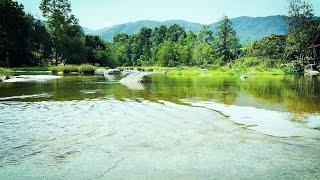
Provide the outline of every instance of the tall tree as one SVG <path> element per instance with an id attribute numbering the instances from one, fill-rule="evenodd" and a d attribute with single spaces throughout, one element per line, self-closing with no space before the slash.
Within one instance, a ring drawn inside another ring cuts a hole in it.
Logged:
<path id="1" fill-rule="evenodd" d="M 45 65 L 46 65 L 48 61 L 52 58 L 52 40 L 49 33 L 47 31 L 44 23 L 39 20 L 34 19 L 31 15 L 27 15 L 28 20 L 29 24 L 29 30 L 30 34 L 28 46 L 27 45 L 28 50 L 27 50 L 30 55 L 32 65 L 40 66 Z"/>
<path id="2" fill-rule="evenodd" d="M 287 52 L 289 57 L 290 57 L 304 61 L 306 56 L 306 52 L 308 48 L 313 41 L 316 36 L 317 28 L 315 24 L 314 17 L 314 10 L 311 4 L 304 0 L 291 0 L 289 5 L 288 12 L 288 17 L 287 19 L 289 27 L 289 33 L 287 41 L 288 45 Z"/>
<path id="3" fill-rule="evenodd" d="M 181 37 L 185 37 L 186 35 L 186 33 L 183 27 L 182 27 L 177 24 L 173 24 L 173 25 L 169 27 L 167 34 L 168 40 L 175 42 L 178 42 Z"/>
<path id="4" fill-rule="evenodd" d="M 201 41 L 205 42 L 209 44 L 213 44 L 214 42 L 213 32 L 210 30 L 209 26 L 202 26 L 198 35 L 198 37 L 200 40 Z"/>
<path id="5" fill-rule="evenodd" d="M 25 61 L 28 59 L 26 58 L 28 53 L 26 48 L 28 45 L 29 32 L 28 21 L 25 14 L 23 10 L 23 6 L 20 4 L 11 0 L 0 0 L 0 59 L 0 65 L 5 66 L 19 66 L 23 64 L 26 65 L 30 63 Z"/>
<path id="6" fill-rule="evenodd" d="M 158 28 L 158 27 L 153 30 L 151 38 L 152 44 L 154 46 L 156 46 L 164 42 L 166 39 L 168 28 L 166 26 L 162 25 Z"/>
<path id="7" fill-rule="evenodd" d="M 232 24 L 230 20 L 227 16 L 223 16 L 222 20 L 218 23 L 217 28 L 217 46 L 220 53 L 220 55 L 225 62 L 235 59 L 238 55 L 240 50 L 240 44 L 235 31 L 232 26 Z"/>
<path id="8" fill-rule="evenodd" d="M 76 62 L 80 61 L 81 55 L 79 55 L 84 53 L 79 51 L 80 50 L 83 50 L 84 42 L 80 39 L 83 35 L 82 28 L 78 25 L 78 21 L 72 13 L 70 0 L 42 0 L 40 7 L 41 12 L 42 11 L 43 15 L 47 20 L 49 27 L 49 31 L 52 37 L 54 45 L 55 59 L 55 63 L 56 65 L 64 59 L 67 59 L 67 61 Z M 77 52 L 77 48 L 81 48 L 80 49 Z M 79 52 L 81 54 L 75 54 Z"/>

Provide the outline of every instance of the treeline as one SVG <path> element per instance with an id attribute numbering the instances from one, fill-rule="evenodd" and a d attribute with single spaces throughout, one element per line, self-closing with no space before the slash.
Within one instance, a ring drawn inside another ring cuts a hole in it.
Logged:
<path id="1" fill-rule="evenodd" d="M 183 28 L 176 24 L 169 27 L 163 26 L 154 29 L 142 28 L 138 33 L 131 35 L 121 33 L 115 36 L 111 42 L 103 42 L 99 36 L 85 35 L 77 20 L 71 10 L 71 3 L 67 0 L 42 0 L 40 8 L 46 21 L 42 22 L 25 13 L 22 6 L 11 0 L 0 0 L 0 66 L 10 67 L 25 66 L 43 66 L 63 64 L 91 64 L 110 67 L 125 66 L 150 66 L 154 65 L 171 67 L 178 66 L 195 66 L 208 67 L 213 64 L 218 65 L 223 65 L 243 56 L 267 57 L 271 61 L 285 63 L 296 62 L 300 67 L 310 63 L 319 64 L 319 59 L 316 55 L 320 52 L 312 47 L 316 44 L 320 44 L 320 23 L 315 19 L 312 6 L 302 0 L 292 0 L 290 4 L 288 21 L 290 29 L 288 36 L 280 36 L 274 35 L 264 38 L 245 47 L 241 47 L 235 31 L 231 25 L 231 21 L 224 15 L 217 27 L 217 33 L 213 34 L 205 25 L 199 33 L 187 32 Z"/>

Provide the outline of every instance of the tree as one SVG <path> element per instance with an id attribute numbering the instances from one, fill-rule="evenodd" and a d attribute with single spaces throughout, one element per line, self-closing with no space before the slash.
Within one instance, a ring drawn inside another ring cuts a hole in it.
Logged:
<path id="1" fill-rule="evenodd" d="M 87 51 L 86 56 L 86 63 L 93 64 L 97 63 L 101 64 L 100 59 L 101 53 L 102 55 L 101 51 L 103 51 L 107 48 L 106 47 L 104 43 L 99 36 L 95 36 L 87 35 L 85 37 L 85 46 Z"/>
<path id="2" fill-rule="evenodd" d="M 23 6 L 11 0 L 1 0 L 0 3 L 0 48 L 1 46 L 0 53 L 0 65 L 5 66 L 19 66 L 23 64 L 27 65 L 30 63 L 26 61 L 29 60 L 26 58 L 28 53 L 26 48 L 28 45 L 29 32 L 28 21 L 25 14 L 23 10 Z"/>
<path id="3" fill-rule="evenodd" d="M 28 15 L 29 29 L 30 34 L 28 46 L 28 51 L 30 55 L 32 65 L 39 66 L 46 65 L 51 58 L 52 56 L 52 40 L 49 33 L 47 31 L 44 23 L 39 20 L 33 19 L 35 18 L 30 15 Z"/>
<path id="4" fill-rule="evenodd" d="M 74 62 L 81 63 L 80 61 L 84 61 L 81 57 L 83 54 L 84 47 L 84 43 L 81 39 L 83 36 L 82 28 L 78 25 L 78 21 L 72 13 L 71 7 L 71 3 L 67 0 L 42 0 L 40 5 L 40 9 L 42 12 L 44 17 L 47 18 L 47 22 L 49 26 L 49 32 L 53 40 L 55 56 L 55 63 L 56 65 L 63 60 L 74 63 Z"/>
<path id="5" fill-rule="evenodd" d="M 155 28 L 152 33 L 151 39 L 152 43 L 152 46 L 156 46 L 164 42 L 166 39 L 168 29 L 167 27 L 162 25 L 163 26 L 158 27 L 160 28 Z"/>
<path id="6" fill-rule="evenodd" d="M 174 51 L 174 43 L 171 41 L 165 41 L 165 42 L 161 44 L 157 47 L 157 53 L 155 53 L 155 60 L 157 64 L 157 65 L 164 66 L 176 66 L 176 59 Z"/>
<path id="7" fill-rule="evenodd" d="M 36 65 L 44 65 L 47 60 L 51 58 L 51 54 L 52 42 L 50 37 L 46 30 L 45 25 L 40 21 L 35 19 L 30 15 L 25 14 L 23 10 L 23 6 L 11 0 L 0 0 L 0 65 L 3 66 L 23 66 Z"/>
<path id="8" fill-rule="evenodd" d="M 232 27 L 232 23 L 231 22 L 227 16 L 223 16 L 222 20 L 218 23 L 217 28 L 217 45 L 220 55 L 225 62 L 227 62 L 234 59 L 239 55 L 240 49 L 240 44 L 235 31 Z"/>
<path id="9" fill-rule="evenodd" d="M 288 16 L 287 20 L 289 27 L 289 33 L 287 41 L 287 52 L 288 56 L 298 60 L 304 61 L 306 57 L 306 52 L 308 48 L 312 43 L 317 34 L 317 27 L 314 20 L 314 10 L 311 4 L 304 0 L 291 0 L 289 5 L 288 12 Z"/>
<path id="10" fill-rule="evenodd" d="M 209 44 L 213 44 L 214 42 L 213 32 L 210 30 L 209 26 L 202 26 L 198 35 L 199 40 L 205 42 Z"/>
<path id="11" fill-rule="evenodd" d="M 140 56 L 143 55 L 143 60 L 148 61 L 151 57 L 151 38 L 150 40 L 152 33 L 152 29 L 143 27 L 145 28 L 143 28 L 141 29 L 139 34 L 138 35 L 139 42 L 138 43 L 141 48 L 142 52 L 141 52 Z"/>
<path id="12" fill-rule="evenodd" d="M 271 35 L 269 36 L 264 38 L 260 40 L 256 41 L 246 48 L 246 54 L 247 56 L 251 56 L 264 57 L 272 59 L 286 59 L 285 55 L 286 43 L 287 36 L 279 35 Z"/>
<path id="13" fill-rule="evenodd" d="M 178 42 L 181 37 L 185 37 L 186 36 L 186 32 L 185 32 L 184 28 L 183 28 L 180 26 L 176 24 L 172 24 L 174 25 L 170 26 L 167 32 L 167 39 L 174 42 Z"/>

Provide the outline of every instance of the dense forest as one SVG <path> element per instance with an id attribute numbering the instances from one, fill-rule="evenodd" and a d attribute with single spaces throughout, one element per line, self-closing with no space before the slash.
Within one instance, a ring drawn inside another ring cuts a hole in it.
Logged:
<path id="1" fill-rule="evenodd" d="M 222 16 L 221 21 L 217 24 L 215 33 L 212 32 L 208 26 L 203 26 L 199 32 L 187 31 L 182 27 L 176 24 L 169 26 L 162 26 L 151 29 L 144 26 L 138 33 L 130 35 L 122 33 L 116 35 L 111 42 L 105 42 L 99 36 L 85 35 L 77 19 L 72 13 L 69 0 L 42 0 L 39 7 L 46 21 L 37 20 L 31 15 L 25 13 L 22 5 L 12 0 L 0 0 L 0 66 L 5 67 L 34 66 L 46 66 L 64 64 L 90 64 L 109 67 L 128 66 L 153 66 L 153 65 L 170 67 L 181 66 L 199 66 L 203 68 L 209 68 L 213 65 L 218 66 L 233 62 L 237 59 L 243 57 L 260 57 L 271 62 L 285 64 L 292 63 L 296 71 L 301 70 L 307 64 L 319 65 L 319 50 L 313 48 L 315 44 L 320 44 L 320 23 L 314 16 L 313 6 L 302 0 L 292 0 L 289 5 L 287 21 L 289 29 L 288 35 L 272 35 L 244 46 L 240 44 L 239 40 L 230 20 L 226 15 Z"/>

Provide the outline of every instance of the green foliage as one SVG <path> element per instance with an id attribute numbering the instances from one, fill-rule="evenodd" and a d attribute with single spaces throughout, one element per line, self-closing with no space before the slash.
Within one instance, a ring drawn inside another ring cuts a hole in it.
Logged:
<path id="1" fill-rule="evenodd" d="M 79 67 L 79 72 L 85 74 L 93 74 L 97 68 L 98 67 L 88 64 L 84 64 Z"/>
<path id="2" fill-rule="evenodd" d="M 320 31 L 318 30 L 319 23 L 315 21 L 314 16 L 314 10 L 312 6 L 308 1 L 304 0 L 291 0 L 288 10 L 289 15 L 287 19 L 289 26 L 289 34 L 287 42 L 287 52 L 290 57 L 302 61 L 308 61 L 308 56 L 307 52 L 310 46 L 310 45 L 314 44 L 317 36 Z M 308 63 L 310 62 L 305 62 Z"/>
<path id="3" fill-rule="evenodd" d="M 240 53 L 240 47 L 241 47 L 235 31 L 232 26 L 232 24 L 228 17 L 226 16 L 225 15 L 222 19 L 222 20 L 217 26 L 217 39 L 216 37 L 218 51 L 220 55 L 223 59 L 226 62 L 230 61 L 236 58 L 237 58 Z"/>
<path id="4" fill-rule="evenodd" d="M 107 66 L 113 68 L 119 66 L 156 66 L 175 67 L 196 66 L 205 69 L 211 69 L 210 72 L 245 73 L 259 73 L 265 71 L 273 73 L 280 73 L 279 68 L 283 69 L 286 73 L 298 72 L 302 70 L 304 65 L 308 64 L 310 60 L 310 45 L 320 42 L 320 23 L 314 20 L 313 10 L 311 6 L 303 0 L 292 0 L 289 9 L 289 18 L 290 32 L 287 36 L 271 35 L 246 46 L 242 50 L 235 29 L 239 27 L 240 20 L 235 21 L 235 25 L 226 15 L 215 27 L 209 26 L 189 25 L 181 21 L 172 21 L 154 29 L 155 25 L 149 26 L 147 21 L 141 29 L 127 34 L 121 33 L 114 36 L 112 42 L 105 42 L 98 36 L 84 35 L 83 31 L 71 10 L 71 4 L 69 0 L 42 0 L 40 6 L 41 11 L 46 19 L 46 26 L 40 21 L 36 20 L 30 15 L 25 14 L 22 6 L 11 0 L 0 0 L 0 51 L 0 66 L 9 66 L 13 67 L 24 66 L 44 66 L 57 65 L 49 69 L 55 71 L 92 73 L 96 66 Z M 319 64 L 319 52 L 315 50 L 314 63 Z M 185 32 L 186 25 L 194 31 Z M 243 22 L 247 22 L 248 18 L 241 18 Z M 194 68 L 190 74 L 196 74 Z M 300 60 L 295 63 L 291 60 Z M 255 30 L 260 28 L 254 26 Z M 64 66 L 57 66 L 64 63 Z M 81 66 L 75 65 L 86 64 Z"/>
<path id="5" fill-rule="evenodd" d="M 55 64 L 57 65 L 64 60 L 68 64 L 80 64 L 84 61 L 83 57 L 85 57 L 85 49 L 84 45 L 82 28 L 78 25 L 78 21 L 72 13 L 71 7 L 71 3 L 67 0 L 42 0 L 40 6 L 40 10 L 42 11 L 43 15 L 47 20 L 48 25 L 50 34 L 52 38 L 54 46 L 55 58 Z"/>
<path id="6" fill-rule="evenodd" d="M 9 75 L 13 73 L 13 70 L 8 68 L 1 68 L 0 66 L 0 75 Z"/>
<path id="7" fill-rule="evenodd" d="M 37 66 L 33 67 L 21 67 L 11 68 L 15 71 L 25 71 L 29 72 L 36 71 L 49 71 L 49 68 L 45 66 Z"/>
<path id="8" fill-rule="evenodd" d="M 80 72 L 78 73 L 89 74 L 93 74 L 97 68 L 98 67 L 88 64 L 84 64 L 80 65 L 62 65 L 49 67 L 49 70 L 55 73 L 61 72 L 65 73 Z"/>
<path id="9" fill-rule="evenodd" d="M 76 72 L 80 72 L 80 67 L 76 65 L 58 65 L 60 66 L 55 66 L 49 67 L 49 71 L 50 70 L 55 73 L 60 72 L 67 73 Z"/>
<path id="10" fill-rule="evenodd" d="M 255 42 L 248 46 L 245 50 L 246 55 L 249 56 L 254 56 L 266 58 L 275 59 L 285 59 L 286 38 L 286 36 L 276 35 L 275 35 L 271 35 Z"/>
<path id="11" fill-rule="evenodd" d="M 0 5 L 0 65 L 13 67 L 18 66 L 41 65 L 45 64 L 45 60 L 49 59 L 51 54 L 51 40 L 46 30 L 44 25 L 39 20 L 35 20 L 31 15 L 26 15 L 23 10 L 23 6 L 11 0 L 1 0 Z"/>
<path id="12" fill-rule="evenodd" d="M 301 72 L 303 72 L 304 68 L 304 66 L 298 61 L 293 61 L 285 65 L 282 66 L 284 66 L 283 69 L 286 73 L 287 74 L 293 74 Z"/>

